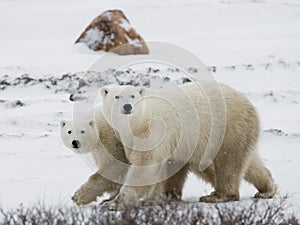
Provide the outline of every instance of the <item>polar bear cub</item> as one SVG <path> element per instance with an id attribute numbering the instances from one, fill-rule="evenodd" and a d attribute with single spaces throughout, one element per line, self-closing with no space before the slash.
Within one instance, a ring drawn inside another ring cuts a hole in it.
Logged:
<path id="1" fill-rule="evenodd" d="M 94 151 L 98 148 L 99 144 L 99 138 L 96 131 L 95 125 L 95 121 L 93 120 L 87 120 L 83 119 L 76 122 L 76 125 L 73 124 L 73 120 L 62 120 L 60 123 L 60 135 L 64 145 L 68 148 L 74 152 L 78 154 L 81 153 L 81 154 L 93 152 Z"/>
<path id="2" fill-rule="evenodd" d="M 122 86 L 102 87 L 101 92 L 103 107 L 103 115 L 111 126 L 118 131 L 128 159 L 132 165 L 127 174 L 127 183 L 121 189 L 119 195 L 111 202 L 122 209 L 124 203 L 129 201 L 137 203 L 138 198 L 151 198 L 158 194 L 163 188 L 163 181 L 176 172 L 181 173 L 183 178 L 187 175 L 187 171 L 191 171 L 211 184 L 216 190 L 209 195 L 201 197 L 199 201 L 208 202 L 223 202 L 239 200 L 239 188 L 242 177 L 255 186 L 259 190 L 255 197 L 264 198 L 272 198 L 276 192 L 276 186 L 273 181 L 271 174 L 265 167 L 255 148 L 259 134 L 259 123 L 256 111 L 251 103 L 237 91 L 223 84 L 218 84 L 218 90 L 223 94 L 220 98 L 217 93 L 214 83 L 198 84 L 193 83 L 172 88 L 158 90 L 129 86 Z M 206 154 L 212 152 L 217 151 L 209 165 L 201 171 L 198 164 Z M 224 127 L 224 134 L 221 138 L 213 134 L 212 130 L 221 131 Z M 220 106 L 220 113 L 212 114 L 212 106 Z M 181 189 L 183 181 L 176 179 L 175 181 Z M 175 169 L 167 165 L 179 165 Z M 222 109 L 224 113 L 224 119 L 221 114 Z M 167 170 L 173 170 L 172 174 Z M 210 144 L 210 148 L 205 148 Z"/>
<path id="3" fill-rule="evenodd" d="M 109 165 L 111 160 L 110 155 L 125 163 L 128 162 L 126 158 L 122 144 L 119 141 L 115 136 L 112 129 L 103 117 L 100 109 L 96 109 L 97 120 L 90 116 L 78 119 L 74 122 L 73 120 L 62 120 L 60 123 L 60 135 L 64 145 L 75 153 L 79 154 L 92 153 L 98 167 L 98 171 L 89 177 L 88 181 L 82 185 L 75 193 L 71 199 L 78 205 L 84 205 L 96 200 L 97 196 L 101 196 L 106 192 L 110 194 L 111 198 L 114 198 L 119 191 L 121 185 L 101 175 L 108 172 L 113 176 L 125 176 L 126 171 L 119 171 Z"/>

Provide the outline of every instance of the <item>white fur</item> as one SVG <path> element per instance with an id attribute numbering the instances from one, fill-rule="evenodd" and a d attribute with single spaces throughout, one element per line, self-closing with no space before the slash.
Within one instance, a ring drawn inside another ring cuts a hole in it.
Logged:
<path id="1" fill-rule="evenodd" d="M 95 124 L 94 120 L 83 119 L 77 121 L 73 123 L 73 120 L 62 120 L 60 123 L 60 135 L 64 145 L 71 150 L 76 153 L 87 153 L 95 151 L 99 146 L 99 138 L 97 132 L 95 128 Z M 73 145 L 72 142 L 74 143 L 75 142 L 79 144 L 77 145 Z"/>
<path id="2" fill-rule="evenodd" d="M 89 177 L 88 181 L 82 185 L 75 193 L 71 199 L 78 205 L 84 205 L 96 200 L 97 196 L 100 196 L 107 192 L 111 194 L 111 198 L 114 198 L 119 191 L 121 185 L 120 185 L 114 181 L 118 180 L 118 176 L 125 176 L 126 170 L 121 170 L 113 166 L 112 159 L 116 158 L 121 161 L 127 161 L 126 157 L 125 157 L 123 148 L 118 139 L 116 138 L 112 129 L 103 117 L 100 109 L 98 106 L 95 110 L 96 117 L 94 121 L 94 112 L 88 113 L 75 121 L 69 120 L 62 120 L 60 123 L 60 132 L 61 138 L 65 146 L 74 152 L 79 154 L 92 153 L 99 170 Z M 78 148 L 71 143 L 77 141 L 79 144 Z M 107 174 L 104 177 L 103 174 Z"/>
<path id="3" fill-rule="evenodd" d="M 241 178 L 245 175 L 248 165 L 254 166 L 257 170 L 246 178 L 262 191 L 267 190 L 269 186 L 270 196 L 274 195 L 273 181 L 269 172 L 260 164 L 258 169 L 251 160 L 259 134 L 259 124 L 255 109 L 248 100 L 235 90 L 223 84 L 217 85 L 208 82 L 207 84 L 190 84 L 162 90 L 147 89 L 140 87 L 125 86 L 103 87 L 101 91 L 103 103 L 103 113 L 107 121 L 118 131 L 125 149 L 129 162 L 133 165 L 128 172 L 125 185 L 121 188 L 120 194 L 115 200 L 119 205 L 129 201 L 136 201 L 140 198 L 151 198 L 161 192 L 163 181 L 178 171 L 176 167 L 170 175 L 170 167 L 165 163 L 170 161 L 180 165 L 188 165 L 189 169 L 213 185 L 216 191 L 200 200 L 210 202 L 225 202 L 239 199 L 239 186 Z M 129 113 L 124 113 L 124 104 L 130 104 L 132 109 Z M 263 188 L 262 184 L 262 180 L 265 180 Z M 259 176 L 258 180 L 252 179 Z M 134 94 L 134 98 L 129 97 Z"/>

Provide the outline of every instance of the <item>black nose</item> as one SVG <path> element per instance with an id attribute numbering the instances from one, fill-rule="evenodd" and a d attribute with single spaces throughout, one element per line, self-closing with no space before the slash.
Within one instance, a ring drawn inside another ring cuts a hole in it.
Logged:
<path id="1" fill-rule="evenodd" d="M 130 112 L 132 109 L 132 105 L 130 104 L 125 104 L 123 107 L 123 108 L 126 112 Z"/>
<path id="2" fill-rule="evenodd" d="M 75 148 L 79 148 L 80 146 L 80 142 L 77 140 L 73 140 L 72 143 L 72 147 Z"/>

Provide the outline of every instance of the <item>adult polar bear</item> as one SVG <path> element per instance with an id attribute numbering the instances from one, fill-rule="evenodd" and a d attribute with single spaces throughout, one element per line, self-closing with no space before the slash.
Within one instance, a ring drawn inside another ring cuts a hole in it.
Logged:
<path id="1" fill-rule="evenodd" d="M 126 184 L 122 186 L 119 194 L 112 203 L 117 205 L 119 210 L 127 201 L 136 202 L 140 198 L 146 199 L 154 197 L 163 190 L 164 180 L 178 171 L 183 179 L 178 181 L 179 176 L 173 181 L 182 187 L 186 174 L 190 170 L 211 184 L 216 190 L 209 195 L 201 197 L 199 201 L 208 202 L 223 202 L 239 200 L 239 188 L 240 182 L 243 177 L 257 188 L 258 192 L 254 197 L 263 198 L 270 198 L 274 196 L 276 191 L 276 186 L 268 169 L 265 168 L 261 159 L 255 149 L 259 134 L 259 123 L 255 109 L 249 101 L 237 91 L 223 84 L 218 85 L 224 97 L 214 102 L 208 102 L 207 95 L 214 95 L 214 90 L 204 93 L 198 84 L 189 84 L 167 89 L 156 90 L 140 87 L 124 86 L 102 87 L 101 92 L 103 103 L 103 114 L 112 127 L 118 131 L 125 149 L 126 156 L 132 165 L 127 174 Z M 199 164 L 205 152 L 205 148 L 210 138 L 213 119 L 210 104 L 221 104 L 222 100 L 226 105 L 226 127 L 225 134 L 217 153 L 211 164 L 204 171 L 199 171 Z M 179 165 L 174 170 L 168 163 Z M 205 90 L 209 90 L 211 84 L 209 83 L 205 85 Z M 171 175 L 167 170 L 173 170 Z"/>

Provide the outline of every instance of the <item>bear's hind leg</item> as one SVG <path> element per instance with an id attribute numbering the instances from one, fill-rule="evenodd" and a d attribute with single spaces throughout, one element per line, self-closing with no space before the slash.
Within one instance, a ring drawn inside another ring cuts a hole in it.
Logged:
<path id="1" fill-rule="evenodd" d="M 277 187 L 274 181 L 270 172 L 264 165 L 260 157 L 257 152 L 254 152 L 245 176 L 245 180 L 251 183 L 256 187 L 258 191 L 255 195 L 254 197 L 257 198 L 263 198 L 267 199 L 268 198 L 272 198 L 275 194 L 277 190 Z"/>

